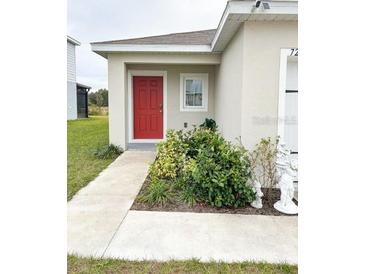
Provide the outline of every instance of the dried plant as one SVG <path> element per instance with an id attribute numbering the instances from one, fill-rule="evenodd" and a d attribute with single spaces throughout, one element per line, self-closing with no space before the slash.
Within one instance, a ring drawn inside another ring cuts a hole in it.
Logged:
<path id="1" fill-rule="evenodd" d="M 276 186 L 277 182 L 277 171 L 276 167 L 277 147 L 279 140 L 278 136 L 274 141 L 270 137 L 266 138 L 262 138 L 259 143 L 255 145 L 255 147 L 253 151 L 249 153 L 249 157 L 250 165 L 252 173 L 252 181 L 258 180 L 263 188 L 267 188 L 264 194 L 271 202 L 272 198 L 272 189 Z M 241 140 L 239 139 L 242 148 L 245 149 L 242 144 Z"/>

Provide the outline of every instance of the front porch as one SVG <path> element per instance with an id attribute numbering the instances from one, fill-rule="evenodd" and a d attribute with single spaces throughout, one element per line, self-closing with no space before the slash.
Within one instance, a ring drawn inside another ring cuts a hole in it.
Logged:
<path id="1" fill-rule="evenodd" d="M 126 64 L 127 90 L 127 106 L 125 110 L 127 123 L 125 136 L 126 140 L 126 150 L 156 151 L 156 144 L 165 139 L 167 129 L 187 130 L 199 125 L 204 122 L 205 118 L 214 118 L 214 101 L 215 73 L 216 65 L 182 64 Z M 198 108 L 184 109 L 183 104 L 184 97 L 182 93 L 184 88 L 183 83 L 183 75 L 188 75 L 193 77 L 206 76 L 205 91 L 206 98 L 202 99 L 202 108 Z M 143 81 L 151 81 L 160 80 L 161 84 L 160 91 L 157 87 L 140 87 L 143 96 L 139 96 L 137 91 L 136 80 Z M 144 105 L 142 111 L 137 109 L 141 104 Z M 153 116 L 150 118 L 145 116 L 147 108 L 147 115 Z M 150 133 L 152 138 L 147 138 Z M 137 136 L 143 134 L 143 138 Z"/>
<path id="2" fill-rule="evenodd" d="M 124 63 L 125 55 L 123 59 L 116 57 L 109 59 L 109 105 L 109 135 L 110 143 L 118 145 L 125 149 L 135 149 L 139 147 L 135 144 L 155 144 L 164 139 L 167 129 L 190 129 L 200 124 L 207 118 L 214 118 L 215 98 L 215 71 L 220 59 L 215 55 L 198 55 L 187 63 L 180 61 L 180 64 L 169 62 L 169 56 L 161 55 L 161 62 L 165 59 L 165 63 L 158 64 L 149 63 L 146 56 L 143 64 L 137 63 L 135 59 L 128 59 Z M 195 94 L 186 94 L 186 84 L 195 85 Z M 116 77 L 115 73 L 123 75 L 125 77 Z"/>

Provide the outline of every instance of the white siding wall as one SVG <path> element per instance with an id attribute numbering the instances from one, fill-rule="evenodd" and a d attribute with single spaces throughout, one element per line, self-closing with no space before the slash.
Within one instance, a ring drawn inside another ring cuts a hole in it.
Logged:
<path id="1" fill-rule="evenodd" d="M 76 82 L 76 62 L 75 49 L 75 45 L 69 42 L 67 42 L 67 81 Z"/>
<path id="2" fill-rule="evenodd" d="M 77 119 L 77 100 L 76 79 L 76 62 L 75 49 L 75 45 L 67 41 L 67 119 L 69 120 L 73 119 Z"/>
<path id="3" fill-rule="evenodd" d="M 72 82 L 68 81 L 67 84 L 67 118 L 68 120 L 77 119 L 77 93 L 76 82 Z"/>

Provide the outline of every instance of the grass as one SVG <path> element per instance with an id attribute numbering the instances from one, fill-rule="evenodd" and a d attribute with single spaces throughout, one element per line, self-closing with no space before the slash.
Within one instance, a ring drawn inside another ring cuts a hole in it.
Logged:
<path id="1" fill-rule="evenodd" d="M 70 200 L 78 190 L 85 186 L 92 180 L 116 158 L 116 156 L 105 159 L 100 159 L 94 156 L 94 153 L 97 148 L 108 146 L 108 116 L 94 116 L 87 119 L 73 120 L 67 122 L 68 129 L 67 132 L 67 199 Z"/>
<path id="2" fill-rule="evenodd" d="M 298 273 L 298 268 L 296 265 L 280 264 L 256 263 L 251 262 L 235 263 L 217 263 L 213 262 L 209 263 L 202 263 L 197 260 L 160 262 L 146 261 L 129 261 L 113 259 L 102 259 L 82 258 L 70 255 L 68 257 L 68 273 L 78 273 L 97 274 L 106 273 L 110 274 L 115 273 L 122 273 L 126 274 L 133 273 L 139 274 L 140 273 L 172 273 L 176 274 L 189 273 L 202 273 L 206 274 L 211 273 L 220 273 L 263 274 L 291 274 Z"/>

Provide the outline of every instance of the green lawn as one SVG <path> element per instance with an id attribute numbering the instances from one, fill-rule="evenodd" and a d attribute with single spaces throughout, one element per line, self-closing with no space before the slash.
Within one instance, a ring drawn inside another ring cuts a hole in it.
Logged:
<path id="1" fill-rule="evenodd" d="M 186 273 L 202 273 L 206 274 L 211 273 L 221 273 L 264 274 L 291 274 L 298 273 L 298 267 L 293 265 L 279 264 L 255 263 L 249 262 L 228 264 L 226 263 L 202 263 L 196 260 L 182 261 L 172 261 L 160 263 L 159 262 L 143 261 L 142 262 L 118 260 L 114 259 L 97 259 L 83 258 L 72 256 L 68 256 L 68 273 L 82 273 L 86 274 L 106 273 L 110 274 L 115 273 L 131 274 L 138 273 L 167 273 L 181 274 Z"/>
<path id="2" fill-rule="evenodd" d="M 92 180 L 116 158 L 108 159 L 98 159 L 93 154 L 93 150 L 99 147 L 108 145 L 108 116 L 95 116 L 87 119 L 68 121 L 67 138 L 67 185 L 67 199 L 70 200 L 77 191 L 86 185 Z"/>

